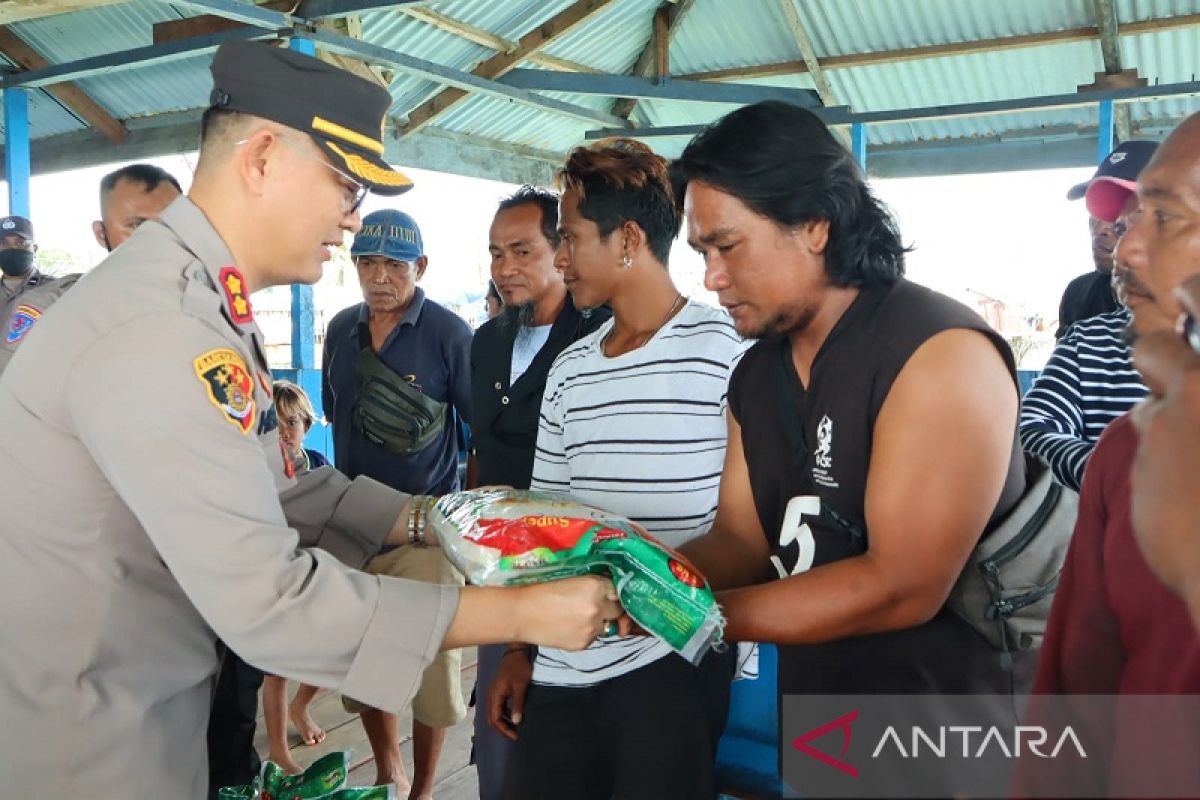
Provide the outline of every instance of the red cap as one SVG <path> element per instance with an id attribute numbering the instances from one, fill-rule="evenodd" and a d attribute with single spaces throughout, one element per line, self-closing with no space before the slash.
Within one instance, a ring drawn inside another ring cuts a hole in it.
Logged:
<path id="1" fill-rule="evenodd" d="M 1113 177 L 1097 177 L 1090 182 L 1085 195 L 1085 204 L 1090 215 L 1103 221 L 1111 223 L 1117 220 L 1131 195 L 1135 194 L 1137 189 L 1136 181 Z"/>

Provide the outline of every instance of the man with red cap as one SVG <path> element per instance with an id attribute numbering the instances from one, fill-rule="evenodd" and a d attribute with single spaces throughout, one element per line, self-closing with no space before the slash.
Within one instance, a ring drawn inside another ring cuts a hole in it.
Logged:
<path id="1" fill-rule="evenodd" d="M 1019 432 L 1024 450 L 1048 461 L 1058 482 L 1078 492 L 1087 461 L 1105 427 L 1144 397 L 1146 390 L 1132 365 L 1127 335 L 1132 319 L 1124 298 L 1141 292 L 1136 279 L 1123 280 L 1129 273 L 1118 265 L 1111 280 L 1122 300 L 1113 310 L 1075 322 L 1056 346 L 1045 367 L 1023 400 Z M 1156 149 L 1156 142 L 1130 141 L 1120 144 L 1102 163 L 1093 177 L 1085 184 L 1072 188 L 1072 196 L 1081 186 L 1092 221 L 1094 253 L 1104 252 L 1107 270 L 1090 274 L 1102 279 L 1104 294 L 1111 296 L 1109 272 L 1113 272 L 1111 232 L 1125 200 L 1134 192 L 1137 177 Z"/>

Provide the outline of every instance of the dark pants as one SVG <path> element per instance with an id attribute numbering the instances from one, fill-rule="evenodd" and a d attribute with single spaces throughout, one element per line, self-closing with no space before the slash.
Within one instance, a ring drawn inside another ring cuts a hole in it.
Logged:
<path id="1" fill-rule="evenodd" d="M 576 688 L 531 685 L 504 793 L 507 800 L 674 800 L 697 800 L 716 797 L 714 766 L 718 742 L 726 720 L 735 654 L 710 652 L 697 668 L 673 654 L 643 668 L 590 687 Z"/>
<path id="2" fill-rule="evenodd" d="M 258 774 L 261 761 L 253 745 L 258 704 L 258 693 L 263 680 L 263 672 L 244 662 L 234 652 L 226 650 L 213 699 L 207 734 L 209 765 L 209 799 L 215 800 L 218 788 L 251 783 Z"/>
<path id="3" fill-rule="evenodd" d="M 478 651 L 472 762 L 477 768 L 480 800 L 502 800 L 508 765 L 516 744 L 494 730 L 488 723 L 487 694 L 503 660 L 508 644 L 479 646 Z"/>

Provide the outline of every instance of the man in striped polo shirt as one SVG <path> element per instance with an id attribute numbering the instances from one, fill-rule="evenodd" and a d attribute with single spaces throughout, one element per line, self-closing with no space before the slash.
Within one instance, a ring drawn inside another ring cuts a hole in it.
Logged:
<path id="1" fill-rule="evenodd" d="M 1020 436 L 1023 449 L 1048 461 L 1058 482 L 1076 491 L 1080 489 L 1086 464 L 1100 436 L 1110 422 L 1131 409 L 1147 392 L 1132 364 L 1128 333 L 1133 319 L 1122 296 L 1122 305 L 1116 310 L 1074 323 L 1056 346 L 1045 368 L 1023 400 L 1020 422 Z M 1100 212 L 1113 219 L 1136 189 L 1136 178 L 1155 151 L 1153 146 L 1124 150 L 1125 156 L 1109 167 L 1110 157 L 1089 183 L 1085 194 L 1089 212 L 1096 219 Z M 1136 277 L 1116 264 L 1114 282 L 1120 295 L 1136 295 L 1142 291 Z"/>
<path id="2" fill-rule="evenodd" d="M 590 504 L 632 519 L 669 546 L 678 546 L 709 529 L 714 519 L 725 452 L 726 394 L 729 376 L 745 347 L 726 313 L 685 298 L 671 281 L 666 262 L 682 221 L 671 194 L 667 161 L 636 141 L 617 139 L 573 150 L 560 174 L 560 243 L 555 261 L 578 308 L 611 307 L 612 319 L 562 351 L 550 369 L 542 402 L 531 488 L 570 494 Z M 531 684 L 525 655 L 506 656 L 495 685 L 510 687 L 512 726 L 497 726 L 517 743 L 507 776 L 506 797 L 515 800 L 685 800 L 716 796 L 713 764 L 728 705 L 733 653 L 711 651 L 695 667 L 654 637 L 606 635 L 578 654 L 542 647 L 534 659 Z"/>

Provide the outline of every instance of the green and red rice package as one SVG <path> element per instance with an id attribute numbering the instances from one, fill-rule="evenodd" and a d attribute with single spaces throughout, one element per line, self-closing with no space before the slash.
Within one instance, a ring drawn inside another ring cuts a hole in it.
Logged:
<path id="1" fill-rule="evenodd" d="M 289 775 L 278 765 L 270 761 L 263 762 L 259 775 L 253 784 L 221 788 L 218 793 L 218 800 L 395 800 L 395 786 L 346 787 L 351 751 L 339 751 L 323 756 L 298 775 Z"/>
<path id="2" fill-rule="evenodd" d="M 637 624 L 672 647 L 691 663 L 698 663 L 708 649 L 721 640 L 724 622 L 706 580 L 684 557 L 637 529 L 628 519 L 592 507 L 565 496 L 543 492 L 489 489 L 455 493 L 440 497 L 428 517 L 450 562 L 474 585 L 517 585 L 561 579 L 586 574 L 611 575 L 623 608 Z"/>

